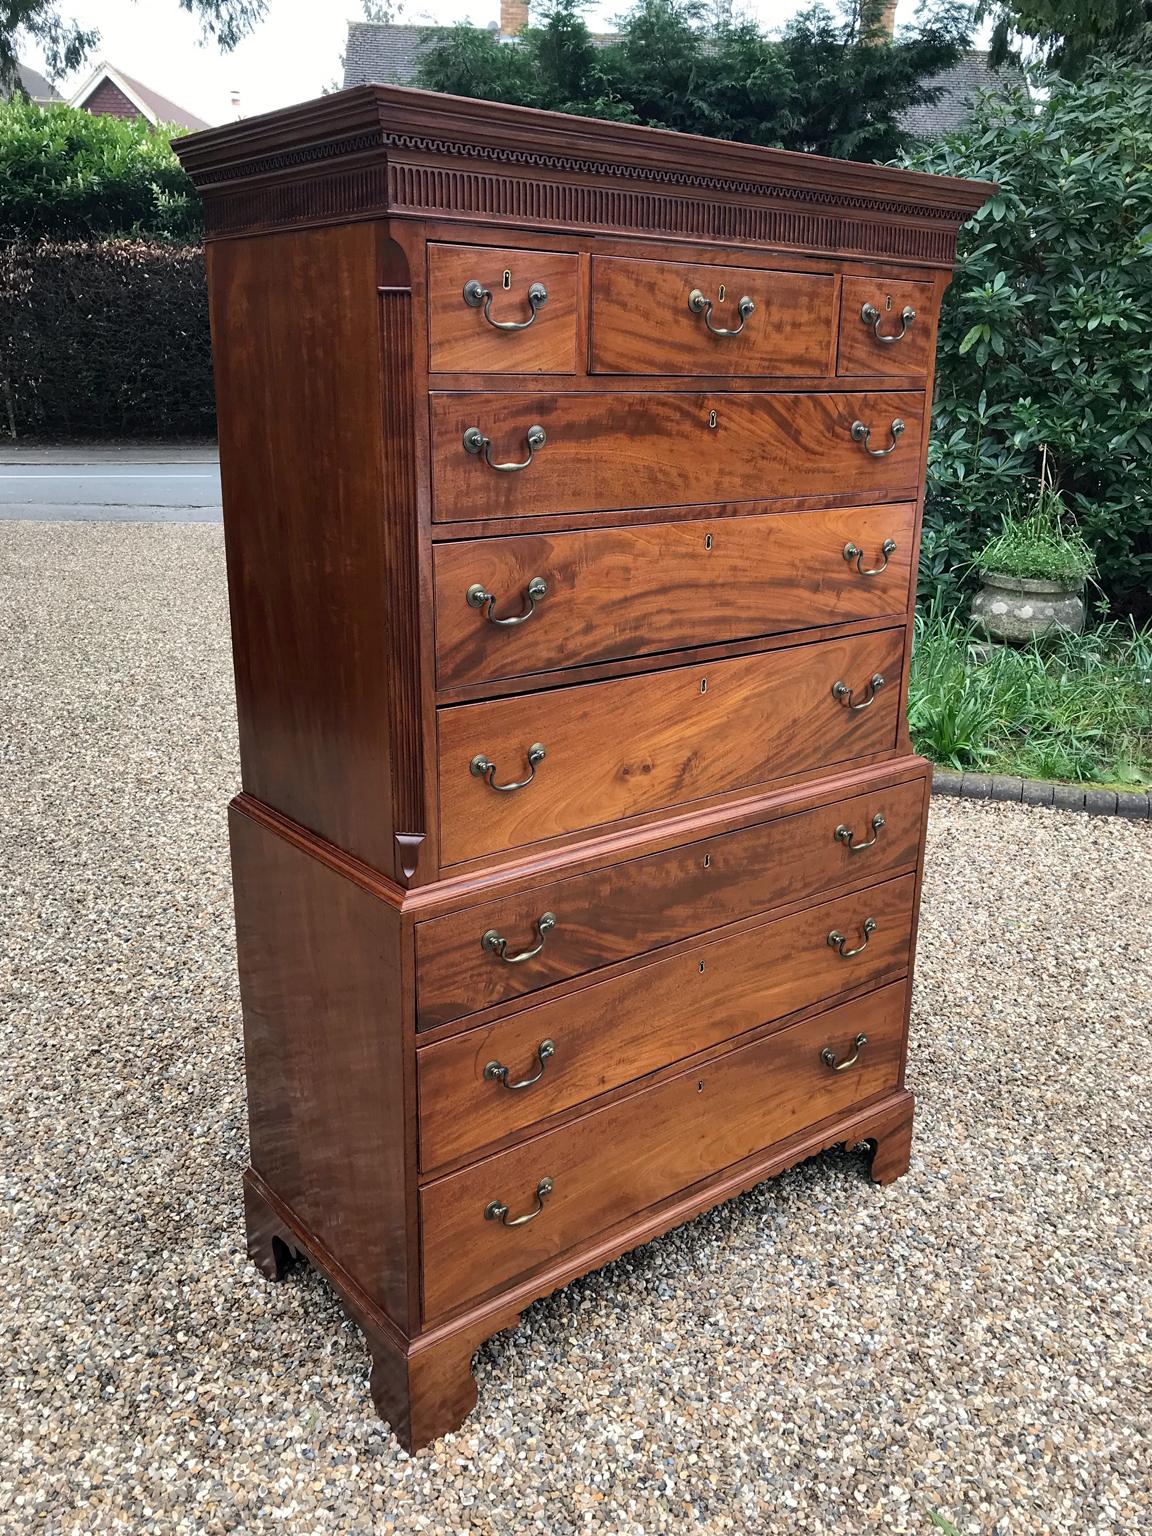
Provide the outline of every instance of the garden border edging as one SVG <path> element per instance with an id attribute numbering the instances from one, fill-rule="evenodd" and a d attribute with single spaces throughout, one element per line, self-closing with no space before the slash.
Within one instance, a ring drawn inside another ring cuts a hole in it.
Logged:
<path id="1" fill-rule="evenodd" d="M 956 771 L 933 767 L 932 793 L 971 799 L 1021 803 L 1106 816 L 1119 816 L 1134 820 L 1152 819 L 1152 792 L 1106 790 L 1009 776 Z"/>

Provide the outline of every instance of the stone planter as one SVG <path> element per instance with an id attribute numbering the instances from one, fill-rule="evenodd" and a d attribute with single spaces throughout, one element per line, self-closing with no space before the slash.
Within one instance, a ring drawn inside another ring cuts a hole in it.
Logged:
<path id="1" fill-rule="evenodd" d="M 1061 630 L 1080 634 L 1084 627 L 1085 609 L 1081 595 L 1083 583 L 1036 579 L 1015 578 L 992 572 L 986 572 L 981 575 L 982 585 L 972 602 L 972 617 L 992 640 L 1004 642 L 1024 642 Z"/>

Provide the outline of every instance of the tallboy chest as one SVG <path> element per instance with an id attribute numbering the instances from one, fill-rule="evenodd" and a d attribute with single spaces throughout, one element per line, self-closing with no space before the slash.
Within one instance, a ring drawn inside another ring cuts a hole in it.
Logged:
<path id="1" fill-rule="evenodd" d="M 472 1352 L 544 1293 L 833 1143 L 868 1143 L 877 1180 L 907 1168 L 913 1108 L 903 1078 L 929 778 L 910 748 L 904 708 L 937 317 L 959 226 L 990 188 L 388 88 L 365 88 L 179 141 L 179 153 L 205 196 L 242 779 L 230 819 L 252 1147 L 245 1188 L 250 1254 L 270 1277 L 305 1257 L 325 1274 L 367 1337 L 375 1404 L 410 1449 L 458 1426 L 475 1401 Z"/>

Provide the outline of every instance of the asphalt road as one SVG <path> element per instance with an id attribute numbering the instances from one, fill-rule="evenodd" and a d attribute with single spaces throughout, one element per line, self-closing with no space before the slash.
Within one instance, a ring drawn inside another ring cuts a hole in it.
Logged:
<path id="1" fill-rule="evenodd" d="M 222 518 L 219 465 L 206 459 L 199 462 L 106 462 L 54 460 L 48 463 L 25 462 L 0 464 L 0 519 L 32 519 L 48 521 L 90 521 L 217 522 Z"/>

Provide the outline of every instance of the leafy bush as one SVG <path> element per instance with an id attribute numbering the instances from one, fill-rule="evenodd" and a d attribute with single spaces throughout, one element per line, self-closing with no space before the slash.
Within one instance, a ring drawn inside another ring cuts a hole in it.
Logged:
<path id="1" fill-rule="evenodd" d="M 417 83 L 434 90 L 673 129 L 709 136 L 865 160 L 890 158 L 910 141 L 900 122 L 906 109 L 936 100 L 941 92 L 927 81 L 956 61 L 967 46 L 972 12 L 959 0 L 931 0 L 894 44 L 881 27 L 881 0 L 848 0 L 834 9 L 814 3 L 792 19 L 778 38 L 766 36 L 754 20 L 733 20 L 730 11 L 695 0 L 632 0 L 614 41 L 598 46 L 580 14 L 588 0 L 544 0 L 534 10 L 542 24 L 524 29 L 516 46 L 503 45 L 489 30 L 465 25 L 427 33 Z"/>
<path id="2" fill-rule="evenodd" d="M 109 236 L 145 237 L 183 242 L 194 241 L 202 231 L 200 201 L 168 142 L 175 129 L 155 128 L 141 120 L 98 116 L 64 105 L 40 107 L 19 96 L 0 103 L 0 239 L 67 241 Z"/>
<path id="3" fill-rule="evenodd" d="M 930 604 L 916 616 L 909 694 L 909 725 L 917 750 L 940 765 L 1034 777 L 1125 786 L 1152 786 L 1152 633 L 1119 623 L 1107 624 L 1084 636 L 1065 634 L 1025 647 L 988 647 L 964 619 Z"/>
<path id="4" fill-rule="evenodd" d="M 920 169 L 999 181 L 1001 190 L 962 232 L 958 270 L 943 310 L 934 433 L 929 457 L 931 521 L 952 526 L 975 549 L 998 526 L 1003 513 L 1018 514 L 1024 487 L 1038 476 L 1042 444 L 1051 449 L 1056 484 L 1096 557 L 1102 586 L 1113 604 L 1142 618 L 1152 613 L 1152 424 L 1148 404 L 1152 382 L 1152 70 L 1112 63 L 1098 65 L 1079 83 L 1048 79 L 1042 101 L 1020 90 L 982 100 L 968 128 L 924 150 L 910 162 Z"/>
<path id="5" fill-rule="evenodd" d="M 117 241 L 98 244 L 0 245 L 0 430 L 39 435 L 181 436 L 212 434 L 215 422 L 204 259 L 201 249 Z"/>

